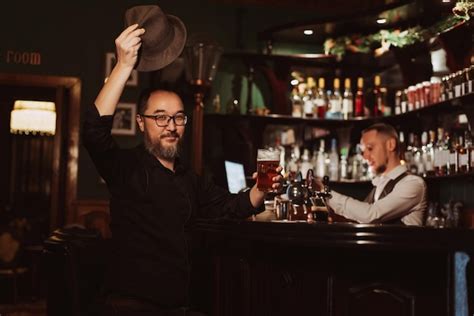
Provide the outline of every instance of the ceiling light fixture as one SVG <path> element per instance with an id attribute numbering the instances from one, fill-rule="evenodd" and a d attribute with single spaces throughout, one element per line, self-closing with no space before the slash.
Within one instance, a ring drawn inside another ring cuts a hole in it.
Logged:
<path id="1" fill-rule="evenodd" d="M 307 29 L 303 31 L 304 34 L 308 36 L 311 35 L 315 34 L 313 33 L 315 32 L 311 29 Z"/>
<path id="2" fill-rule="evenodd" d="M 375 21 L 379 24 L 384 24 L 388 21 L 387 20 L 386 18 L 380 18 Z"/>

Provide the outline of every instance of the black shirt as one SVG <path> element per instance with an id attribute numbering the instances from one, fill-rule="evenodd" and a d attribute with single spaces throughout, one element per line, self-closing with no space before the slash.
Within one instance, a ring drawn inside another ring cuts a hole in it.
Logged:
<path id="1" fill-rule="evenodd" d="M 187 306 L 188 302 L 188 291 L 190 270 L 187 234 L 192 227 L 195 217 L 218 217 L 222 216 L 245 217 L 251 215 L 253 211 L 248 192 L 235 195 L 215 185 L 203 177 L 199 177 L 176 161 L 174 173 L 165 167 L 141 145 L 131 149 L 120 149 L 111 135 L 113 116 L 100 116 L 94 105 L 87 113 L 83 129 L 83 142 L 99 172 L 106 182 L 110 193 L 110 203 L 112 242 L 111 259 L 104 287 L 106 292 L 146 299 L 165 307 Z"/>

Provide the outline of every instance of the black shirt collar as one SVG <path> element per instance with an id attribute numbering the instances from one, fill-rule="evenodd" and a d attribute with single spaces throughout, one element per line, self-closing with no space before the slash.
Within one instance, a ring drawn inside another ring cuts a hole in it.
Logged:
<path id="1" fill-rule="evenodd" d="M 173 172 L 164 166 L 162 164 L 157 158 L 147 151 L 143 143 L 139 145 L 138 145 L 136 149 L 137 149 L 141 158 L 141 159 L 146 167 L 151 168 L 159 168 L 163 169 L 168 172 Z M 175 159 L 174 173 L 178 175 L 184 173 L 186 170 L 185 166 L 184 166 L 179 158 L 179 157 Z"/>

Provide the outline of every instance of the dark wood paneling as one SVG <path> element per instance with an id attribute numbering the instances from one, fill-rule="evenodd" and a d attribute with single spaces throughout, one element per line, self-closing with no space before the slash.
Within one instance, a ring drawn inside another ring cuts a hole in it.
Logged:
<path id="1" fill-rule="evenodd" d="M 309 224 L 215 221 L 199 221 L 197 227 L 197 236 L 202 241 L 199 253 L 201 262 L 197 267 L 206 267 L 207 274 L 213 272 L 212 282 L 193 283 L 194 287 L 201 289 L 201 298 L 206 296 L 202 291 L 207 290 L 212 299 L 206 298 L 207 306 L 199 306 L 212 315 L 273 315 L 326 315 L 330 316 L 369 315 L 395 315 L 399 316 L 426 315 L 455 315 L 455 296 L 470 294 L 455 291 L 454 278 L 455 274 L 454 255 L 458 250 L 470 254 L 474 253 L 474 231 L 462 229 L 435 229 L 416 227 L 348 224 Z M 472 288 L 471 274 L 461 272 L 457 277 L 467 276 L 468 289 Z"/>

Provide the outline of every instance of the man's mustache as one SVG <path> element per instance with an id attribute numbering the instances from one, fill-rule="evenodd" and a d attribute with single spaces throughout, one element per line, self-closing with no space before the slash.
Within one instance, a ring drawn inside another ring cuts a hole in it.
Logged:
<path id="1" fill-rule="evenodd" d="M 179 138 L 179 134 L 176 132 L 168 132 L 170 133 L 162 134 L 160 137 L 160 138 L 171 137 Z"/>

